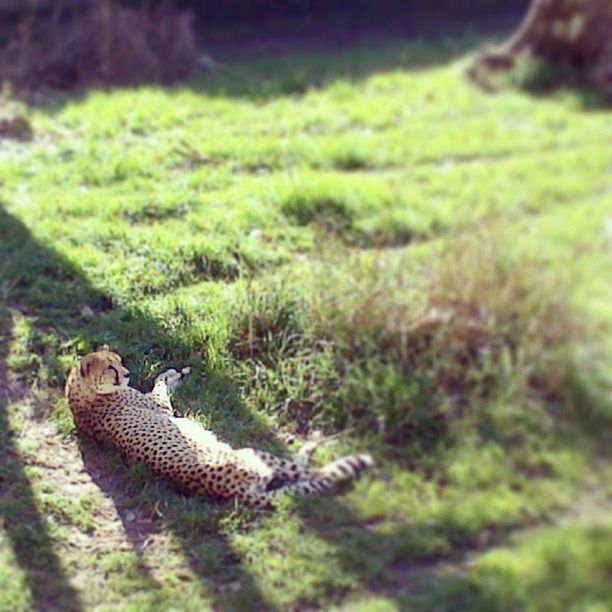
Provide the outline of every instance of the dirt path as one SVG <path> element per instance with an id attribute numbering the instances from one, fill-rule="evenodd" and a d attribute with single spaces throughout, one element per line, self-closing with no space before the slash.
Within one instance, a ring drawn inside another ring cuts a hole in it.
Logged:
<path id="1" fill-rule="evenodd" d="M 52 546 L 71 587 L 87 597 L 103 591 L 104 583 L 108 577 L 104 561 L 113 553 L 128 553 L 135 554 L 137 570 L 152 589 L 157 585 L 157 574 L 163 569 L 166 573 L 176 551 L 169 537 L 146 511 L 121 504 L 127 497 L 123 475 L 112 472 L 103 456 L 97 455 L 95 445 L 80 441 L 75 435 L 62 435 L 51 420 L 48 404 L 24 388 L 9 383 L 4 369 L 0 369 L 0 389 L 2 404 L 6 406 L 8 421 L 17 426 L 8 451 L 22 466 L 25 474 L 36 474 L 28 480 L 42 523 L 50 526 Z M 62 498 L 77 506 L 83 502 L 94 524 L 85 525 L 69 515 L 64 517 L 48 500 Z M 38 606 L 45 605 L 39 598 L 35 598 Z M 176 564 L 182 564 L 183 559 L 177 557 Z M 55 607 L 55 602 L 50 602 L 50 608 Z"/>

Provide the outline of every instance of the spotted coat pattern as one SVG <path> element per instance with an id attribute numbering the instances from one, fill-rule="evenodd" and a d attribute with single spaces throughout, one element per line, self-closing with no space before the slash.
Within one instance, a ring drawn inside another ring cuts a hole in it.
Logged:
<path id="1" fill-rule="evenodd" d="M 145 394 L 129 386 L 129 371 L 123 366 L 120 356 L 105 347 L 82 358 L 69 374 L 65 391 L 78 430 L 100 441 L 113 444 L 131 461 L 144 463 L 153 471 L 178 483 L 190 491 L 223 499 L 233 497 L 243 504 L 254 507 L 268 506 L 278 493 L 317 494 L 328 491 L 340 480 L 353 478 L 373 463 L 369 455 L 346 456 L 319 469 L 310 468 L 302 458 L 282 459 L 252 448 L 234 449 L 194 421 L 174 416 L 170 395 L 189 371 L 186 367 L 181 372 L 171 369 L 157 377 L 152 393 Z"/>

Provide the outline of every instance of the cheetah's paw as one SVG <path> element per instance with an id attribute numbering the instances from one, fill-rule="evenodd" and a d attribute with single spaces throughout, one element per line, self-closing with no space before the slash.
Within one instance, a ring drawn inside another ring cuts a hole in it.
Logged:
<path id="1" fill-rule="evenodd" d="M 167 388 L 168 392 L 172 392 L 177 389 L 191 371 L 191 367 L 183 367 L 180 372 L 173 368 L 169 369 L 158 376 L 155 381 L 155 386 L 164 384 Z"/>

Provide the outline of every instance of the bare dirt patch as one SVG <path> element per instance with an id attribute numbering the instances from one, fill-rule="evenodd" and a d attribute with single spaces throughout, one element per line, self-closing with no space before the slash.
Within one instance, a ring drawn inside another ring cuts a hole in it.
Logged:
<path id="1" fill-rule="evenodd" d="M 62 565 L 70 569 L 67 573 L 71 585 L 86 596 L 95 598 L 96 591 L 102 591 L 107 575 L 103 562 L 110 554 L 134 552 L 138 558 L 137 570 L 150 586 L 157 585 L 156 574 L 168 570 L 167 563 L 174 547 L 170 537 L 163 533 L 153 517 L 143 509 L 120 503 L 128 497 L 120 475 L 112 473 L 104 459 L 93 444 L 80 441 L 74 436 L 61 435 L 50 420 L 49 408 L 42 399 L 22 385 L 11 384 L 4 368 L 0 363 L 0 393 L 8 408 L 8 415 L 21 425 L 13 440 L 16 458 L 25 469 L 32 467 L 37 468 L 37 476 L 30 484 L 39 503 L 47 495 L 58 495 L 68 501 L 88 500 L 88 508 L 94 520 L 92 529 L 71 522 L 70 517 L 60 520 L 67 536 L 55 542 Z M 57 520 L 52 513 L 43 512 L 42 519 L 51 523 Z"/>

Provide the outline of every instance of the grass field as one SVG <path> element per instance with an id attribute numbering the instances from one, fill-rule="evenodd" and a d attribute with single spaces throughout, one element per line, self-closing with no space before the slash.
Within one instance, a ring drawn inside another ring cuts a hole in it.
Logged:
<path id="1" fill-rule="evenodd" d="M 535 98 L 511 90 L 487 95 L 464 80 L 465 54 L 480 41 L 464 38 L 232 63 L 183 88 L 98 92 L 26 110 L 36 135 L 32 143 L 0 142 L 0 400 L 0 610 L 286 609 L 419 610 L 604 610 L 612 607 L 612 467 L 610 462 L 611 388 L 612 115 L 574 92 Z M 342 434 L 318 450 L 318 463 L 358 449 L 374 454 L 377 468 L 336 497 L 284 501 L 275 513 L 250 511 L 183 495 L 139 466 L 127 466 L 116 452 L 76 436 L 62 391 L 66 373 L 79 356 L 107 341 L 122 356 L 142 389 L 163 367 L 192 365 L 194 372 L 174 401 L 180 412 L 203 422 L 229 442 L 290 454 L 282 435 Z"/>

